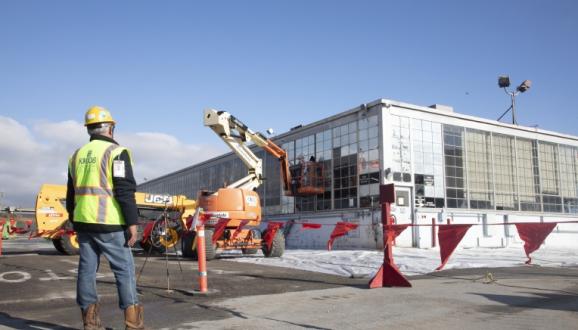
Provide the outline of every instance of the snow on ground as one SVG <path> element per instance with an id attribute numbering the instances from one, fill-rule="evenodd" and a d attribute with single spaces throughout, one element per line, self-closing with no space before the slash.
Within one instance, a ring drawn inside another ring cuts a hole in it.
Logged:
<path id="1" fill-rule="evenodd" d="M 286 250 L 284 255 L 280 258 L 265 258 L 261 255 L 246 257 L 237 256 L 228 260 L 239 262 L 252 263 L 272 266 L 285 267 L 350 277 L 372 277 L 383 262 L 383 252 L 364 250 L 338 250 L 334 251 L 312 250 Z M 518 244 L 505 248 L 457 248 L 444 268 L 445 269 L 492 267 L 508 267 L 525 265 L 526 258 L 522 244 Z M 433 272 L 440 264 L 439 248 L 425 249 L 394 247 L 394 261 L 404 275 L 419 275 Z M 543 246 L 532 254 L 532 264 L 547 267 L 559 267 L 578 266 L 578 254 L 574 249 L 557 247 Z"/>

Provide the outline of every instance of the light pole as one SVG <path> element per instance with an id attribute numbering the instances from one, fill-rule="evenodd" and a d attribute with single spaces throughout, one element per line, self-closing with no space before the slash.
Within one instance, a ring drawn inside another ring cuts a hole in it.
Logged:
<path id="1" fill-rule="evenodd" d="M 507 89 L 510 85 L 510 81 L 509 76 L 503 75 L 498 77 L 498 83 L 499 87 L 504 89 L 505 93 L 511 97 L 511 106 L 496 120 L 500 121 L 511 109 L 512 113 L 512 124 L 517 125 L 515 114 L 515 98 L 518 94 L 526 92 L 531 86 L 532 82 L 529 80 L 525 80 L 517 87 L 515 91 L 510 91 Z"/>

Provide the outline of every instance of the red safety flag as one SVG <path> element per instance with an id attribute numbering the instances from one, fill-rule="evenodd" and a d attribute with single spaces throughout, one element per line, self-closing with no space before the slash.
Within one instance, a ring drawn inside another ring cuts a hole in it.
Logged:
<path id="1" fill-rule="evenodd" d="M 345 222 L 338 222 L 334 228 L 330 236 L 330 238 L 327 244 L 327 248 L 330 252 L 332 250 L 332 246 L 335 239 L 339 237 L 343 236 L 350 231 L 356 229 L 358 226 L 358 224 L 351 223 Z"/>
<path id="2" fill-rule="evenodd" d="M 322 225 L 321 224 L 309 223 L 302 223 L 301 226 L 302 226 L 301 228 L 302 230 L 315 229 L 320 229 Z"/>
<path id="3" fill-rule="evenodd" d="M 530 265 L 531 261 L 530 254 L 538 249 L 547 237 L 552 231 L 556 227 L 557 223 L 553 222 L 554 223 L 515 223 L 519 235 L 521 239 L 525 242 L 524 249 L 528 259 L 525 263 Z"/>
<path id="4" fill-rule="evenodd" d="M 272 246 L 273 240 L 278 230 L 283 227 L 284 223 L 280 222 L 268 222 L 267 228 L 264 235 L 263 239 L 267 245 L 267 246 L 270 252 Z"/>
<path id="5" fill-rule="evenodd" d="M 227 225 L 230 220 L 229 218 L 220 218 L 216 224 L 215 223 L 212 239 L 212 244 L 215 244 L 218 239 L 222 236 L 225 229 Z"/>
<path id="6" fill-rule="evenodd" d="M 471 224 L 450 224 L 448 225 L 440 225 L 439 227 L 438 238 L 440 249 L 441 265 L 435 269 L 440 271 L 446 264 L 457 246 L 461 241 L 471 226 Z"/>
<path id="7" fill-rule="evenodd" d="M 409 225 L 410 224 L 406 224 L 402 225 L 386 225 L 384 228 L 384 235 L 388 235 L 384 237 L 384 242 L 386 245 L 386 240 L 387 236 L 391 236 L 392 241 L 404 231 Z"/>
<path id="8" fill-rule="evenodd" d="M 236 229 L 232 236 L 232 240 L 235 240 L 240 232 L 241 232 L 243 227 L 248 223 L 251 221 L 249 220 L 242 220 Z"/>

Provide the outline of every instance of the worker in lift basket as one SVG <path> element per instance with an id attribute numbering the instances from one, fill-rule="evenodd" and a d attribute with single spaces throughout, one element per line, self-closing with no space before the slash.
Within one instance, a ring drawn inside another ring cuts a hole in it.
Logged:
<path id="1" fill-rule="evenodd" d="M 144 329 L 143 308 L 138 302 L 135 277 L 135 268 L 131 248 L 137 240 L 137 208 L 135 199 L 136 183 L 133 175 L 131 158 L 129 149 L 119 146 L 113 138 L 115 123 L 109 111 L 101 107 L 95 106 L 86 111 L 85 125 L 90 136 L 90 141 L 74 153 L 69 161 L 66 205 L 70 220 L 78 236 L 80 254 L 77 283 L 77 303 L 81 307 L 84 329 L 103 329 L 99 315 L 99 304 L 96 289 L 96 275 L 100 262 L 100 256 L 104 255 L 109 262 L 115 276 L 120 308 L 124 310 L 126 329 Z"/>

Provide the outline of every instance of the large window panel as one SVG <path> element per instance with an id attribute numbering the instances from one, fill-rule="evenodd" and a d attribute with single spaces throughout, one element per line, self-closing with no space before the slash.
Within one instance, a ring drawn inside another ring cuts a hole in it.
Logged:
<path id="1" fill-rule="evenodd" d="M 315 135 L 311 135 L 295 140 L 295 163 L 301 165 L 300 169 L 302 172 L 304 167 L 305 162 L 311 161 L 315 160 Z M 295 208 L 296 212 L 314 211 L 315 207 L 315 196 L 299 196 L 295 198 Z M 301 172 L 300 175 L 304 175 Z"/>
<path id="2" fill-rule="evenodd" d="M 332 160 L 332 139 L 331 130 L 327 130 L 316 134 L 316 161 L 321 164 L 321 166 L 323 177 L 323 185 L 325 189 L 324 193 L 316 196 L 316 210 L 330 210 L 332 206 L 331 204 L 332 200 L 332 189 L 331 185 L 332 175 L 332 168 L 331 164 Z"/>
<path id="3" fill-rule="evenodd" d="M 559 149 L 560 153 L 561 185 L 564 209 L 564 213 L 571 213 L 575 214 L 578 213 L 578 166 L 577 162 L 578 156 L 578 148 L 560 145 Z"/>
<path id="4" fill-rule="evenodd" d="M 369 117 L 363 118 L 358 121 L 359 133 L 359 185 L 360 207 L 367 207 L 379 205 L 379 187 L 380 179 L 379 146 L 377 141 L 378 137 L 378 116 L 374 115 Z"/>
<path id="5" fill-rule="evenodd" d="M 466 131 L 467 171 L 467 183 L 469 194 L 469 198 L 470 208 L 475 209 L 494 209 L 493 196 L 492 170 L 491 139 L 490 133 L 478 130 L 469 129 Z"/>
<path id="6" fill-rule="evenodd" d="M 264 210 L 266 214 L 276 214 L 281 212 L 281 195 L 284 194 L 281 183 L 280 164 L 278 159 L 266 153 L 264 160 L 264 174 L 265 180 L 263 185 L 265 190 L 264 203 L 265 207 Z"/>
<path id="7" fill-rule="evenodd" d="M 515 166 L 515 141 L 513 137 L 501 134 L 493 134 L 492 137 L 493 150 L 494 170 L 495 201 L 496 209 L 499 210 L 519 210 L 518 205 L 517 188 Z"/>
<path id="8" fill-rule="evenodd" d="M 415 205 L 418 207 L 428 207 L 432 208 L 436 207 L 440 208 L 445 206 L 444 193 L 443 166 L 443 154 L 441 130 L 441 124 L 419 119 L 412 119 L 412 133 L 413 153 L 415 196 Z"/>
<path id="9" fill-rule="evenodd" d="M 558 146 L 552 143 L 540 142 L 539 145 L 539 165 L 540 183 L 542 196 L 543 208 L 544 212 L 562 212 L 562 200 L 560 194 L 560 189 L 558 155 Z"/>
<path id="10" fill-rule="evenodd" d="M 520 209 L 523 211 L 541 212 L 540 185 L 537 145 L 537 141 L 520 138 L 516 138 L 516 153 L 517 157 L 516 168 L 518 183 L 519 193 Z"/>
<path id="11" fill-rule="evenodd" d="M 464 128 L 450 125 L 444 125 L 444 153 L 445 161 L 446 193 L 446 206 L 449 208 L 468 208 L 467 202 L 465 179 L 466 178 L 464 156 Z"/>
<path id="12" fill-rule="evenodd" d="M 281 213 L 286 214 L 295 213 L 295 198 L 290 196 L 285 196 L 283 193 L 281 196 Z M 295 157 L 295 141 L 291 141 L 283 144 L 281 146 L 287 153 L 288 161 L 291 166 L 296 164 Z"/>
<path id="13" fill-rule="evenodd" d="M 411 169 L 410 146 L 410 138 L 409 119 L 410 118 L 392 115 L 391 117 L 392 135 L 392 172 L 394 181 L 403 182 L 411 182 Z"/>
<path id="14" fill-rule="evenodd" d="M 352 122 L 333 129 L 333 179 L 334 199 L 335 209 L 354 208 L 358 207 L 357 200 L 358 196 L 357 187 L 357 169 L 358 165 L 357 154 L 357 122 Z"/>

